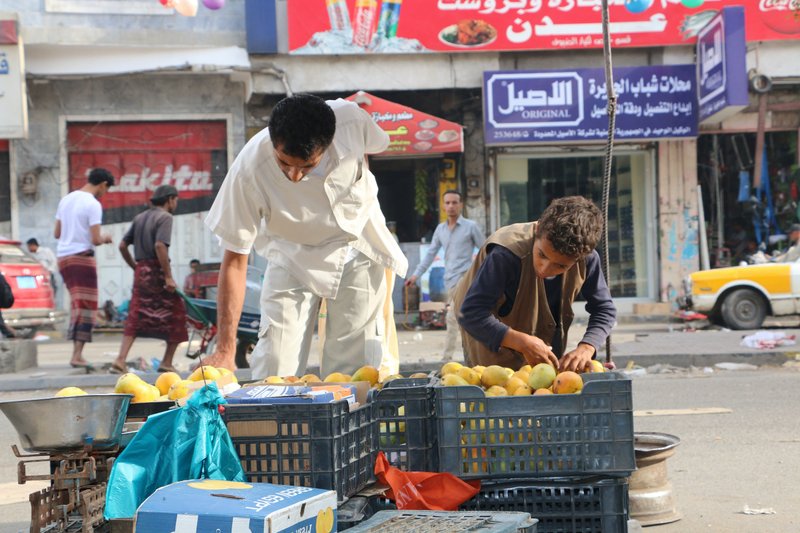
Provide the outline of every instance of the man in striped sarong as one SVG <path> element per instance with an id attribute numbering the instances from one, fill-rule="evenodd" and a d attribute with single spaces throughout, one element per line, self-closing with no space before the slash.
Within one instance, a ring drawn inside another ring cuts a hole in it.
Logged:
<path id="1" fill-rule="evenodd" d="M 54 236 L 58 240 L 57 255 L 59 270 L 70 295 L 70 322 L 67 338 L 73 340 L 73 351 L 70 363 L 71 367 L 91 369 L 90 363 L 83 358 L 84 344 L 91 341 L 97 307 L 98 295 L 96 262 L 94 256 L 94 247 L 113 242 L 110 235 L 101 233 L 102 207 L 99 200 L 114 184 L 114 177 L 107 169 L 95 168 L 89 174 L 88 183 L 81 188 L 70 193 L 60 201 L 57 209 Z"/>
<path id="2" fill-rule="evenodd" d="M 136 337 L 157 338 L 167 342 L 164 355 L 158 368 L 159 372 L 175 371 L 172 360 L 178 344 L 187 340 L 186 313 L 184 302 L 176 291 L 177 285 L 173 277 L 168 253 L 171 239 L 173 214 L 178 204 L 178 191 L 172 185 L 160 185 L 151 198 L 152 208 L 136 216 L 119 245 L 120 252 L 128 265 L 134 269 L 134 279 L 133 292 L 126 321 L 120 352 L 110 369 L 112 373 L 127 373 L 126 359 Z M 130 244 L 134 244 L 134 257 L 129 250 Z"/>

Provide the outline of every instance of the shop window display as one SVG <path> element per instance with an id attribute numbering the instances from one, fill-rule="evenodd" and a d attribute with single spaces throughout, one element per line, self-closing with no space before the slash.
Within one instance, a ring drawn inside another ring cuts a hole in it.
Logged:
<path id="1" fill-rule="evenodd" d="M 769 256 L 779 254 L 791 245 L 786 236 L 791 225 L 800 221 L 800 167 L 798 163 L 798 131 L 769 131 L 765 134 L 766 170 L 761 186 L 755 188 L 754 179 L 756 133 L 746 133 L 701 135 L 698 139 L 698 179 L 702 189 L 710 256 L 712 267 L 723 267 L 750 260 L 759 250 Z"/>
<path id="2" fill-rule="evenodd" d="M 582 195 L 602 206 L 603 156 L 594 154 L 585 156 L 559 157 L 536 157 L 502 156 L 497 160 L 500 206 L 500 225 L 536 220 L 552 199 L 565 196 Z M 646 152 L 614 155 L 609 201 L 608 225 L 609 251 L 609 284 L 613 297 L 648 297 L 650 290 L 648 275 L 646 220 L 647 203 L 646 192 L 649 156 Z M 597 250 L 602 254 L 602 246 Z"/>

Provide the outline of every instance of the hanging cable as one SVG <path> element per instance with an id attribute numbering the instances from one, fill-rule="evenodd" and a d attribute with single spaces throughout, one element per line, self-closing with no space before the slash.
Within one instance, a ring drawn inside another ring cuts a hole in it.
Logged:
<path id="1" fill-rule="evenodd" d="M 608 120 L 608 134 L 605 155 L 602 200 L 602 208 L 604 220 L 603 241 L 603 270 L 606 282 L 610 288 L 609 275 L 609 268 L 608 212 L 615 127 L 615 121 L 617 98 L 614 87 L 612 64 L 612 55 L 610 42 L 609 21 L 609 11 L 608 0 L 602 0 L 601 4 L 602 10 L 603 51 L 605 68 Z M 610 332 L 606 340 L 606 363 L 612 363 L 611 340 Z"/>

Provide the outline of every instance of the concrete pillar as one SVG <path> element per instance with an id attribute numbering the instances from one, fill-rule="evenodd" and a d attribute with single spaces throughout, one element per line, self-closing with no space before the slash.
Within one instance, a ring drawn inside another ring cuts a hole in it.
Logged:
<path id="1" fill-rule="evenodd" d="M 699 269 L 699 249 L 697 187 L 697 140 L 691 140 L 661 141 L 658 147 L 658 233 L 660 257 L 660 301 L 669 303 L 676 308 L 675 299 L 680 293 L 683 279 L 690 273 Z"/>
<path id="2" fill-rule="evenodd" d="M 37 344 L 32 340 L 10 339 L 2 339 L 0 342 L 0 374 L 14 373 L 37 366 Z"/>

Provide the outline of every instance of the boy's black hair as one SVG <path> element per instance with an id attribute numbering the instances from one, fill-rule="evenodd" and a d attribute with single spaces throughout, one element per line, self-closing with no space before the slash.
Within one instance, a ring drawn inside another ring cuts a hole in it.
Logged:
<path id="1" fill-rule="evenodd" d="M 568 257 L 578 258 L 589 254 L 595 249 L 601 238 L 604 225 L 603 215 L 599 208 L 591 201 L 581 196 L 571 196 L 553 200 L 551 204 L 545 209 L 538 221 L 536 232 L 536 237 L 546 237 L 556 251 Z"/>

